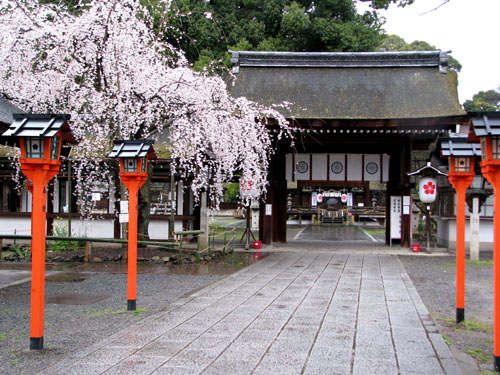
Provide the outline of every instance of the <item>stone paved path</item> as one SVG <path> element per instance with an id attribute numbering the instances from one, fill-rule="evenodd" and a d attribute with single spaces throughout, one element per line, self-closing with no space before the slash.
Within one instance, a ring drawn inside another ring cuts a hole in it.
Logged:
<path id="1" fill-rule="evenodd" d="M 462 374 L 407 274 L 396 256 L 380 255 L 305 253 L 281 253 L 268 256 L 253 265 L 169 306 L 167 310 L 156 314 L 62 361 L 40 374 L 104 374 L 108 375 L 129 374 L 339 374 L 367 375 L 384 374 Z"/>

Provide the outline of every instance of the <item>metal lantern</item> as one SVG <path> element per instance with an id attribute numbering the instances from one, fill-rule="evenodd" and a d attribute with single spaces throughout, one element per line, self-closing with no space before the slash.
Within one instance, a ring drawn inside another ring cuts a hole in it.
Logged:
<path id="1" fill-rule="evenodd" d="M 124 172 L 129 173 L 135 173 L 137 172 L 138 160 L 137 158 L 123 158 L 123 168 Z"/>
<path id="2" fill-rule="evenodd" d="M 464 156 L 462 157 L 450 157 L 449 160 L 450 171 L 459 172 L 470 172 L 471 170 L 471 162 L 473 158 Z"/>
<path id="3" fill-rule="evenodd" d="M 129 193 L 128 212 L 128 250 L 127 293 L 127 310 L 136 310 L 136 305 L 137 263 L 137 239 L 138 217 L 138 192 L 140 188 L 145 182 L 147 178 L 147 160 L 156 158 L 153 147 L 154 140 L 126 140 L 122 141 L 116 141 L 112 150 L 109 156 L 115 158 L 120 158 L 121 171 L 120 175 L 121 181 L 127 188 Z"/>
<path id="4" fill-rule="evenodd" d="M 24 147 L 21 147 L 22 153 L 22 158 L 29 159 L 44 159 L 44 148 L 45 150 L 44 143 L 45 143 L 44 138 L 38 137 L 26 137 L 21 139 Z"/>
<path id="5" fill-rule="evenodd" d="M 500 188 L 500 152 L 499 148 L 500 126 L 500 112 L 473 112 L 468 114 L 471 118 L 471 124 L 469 132 L 469 142 L 481 142 L 481 152 L 482 160 L 480 164 L 482 174 L 494 188 L 494 246 L 493 250 L 494 254 L 500 254 L 500 195 L 498 192 Z M 494 285 L 493 292 L 493 310 L 494 314 L 493 319 L 494 324 L 493 331 L 493 341 L 494 369 L 500 372 L 500 259 L 496 256 L 494 257 L 493 274 Z"/>
<path id="6" fill-rule="evenodd" d="M 38 164 L 41 160 L 50 161 L 59 161 L 60 157 L 62 141 L 71 142 L 75 142 L 67 123 L 71 116 L 64 114 L 13 114 L 14 121 L 6 132 L 1 136 L 8 137 L 19 137 L 21 152 L 21 163 L 32 161 Z"/>
<path id="7" fill-rule="evenodd" d="M 472 124 L 469 136 L 469 142 L 480 142 L 481 146 L 481 151 L 482 161 L 500 161 L 500 114 L 497 112 L 473 112 L 469 114 L 472 118 L 471 122 Z"/>
<path id="8" fill-rule="evenodd" d="M 445 137 L 440 139 L 441 151 L 441 156 L 444 158 L 448 158 L 449 164 L 449 170 L 450 174 L 468 174 L 474 172 L 474 163 L 475 157 L 481 155 L 481 146 L 477 143 L 469 143 L 468 138 L 461 135 L 450 137 Z"/>
<path id="9" fill-rule="evenodd" d="M 47 184 L 59 172 L 62 139 L 68 142 L 75 142 L 67 123 L 70 117 L 69 115 L 44 114 L 13 114 L 14 121 L 3 135 L 9 140 L 18 136 L 21 150 L 20 162 L 22 171 L 28 179 L 28 188 L 32 195 L 31 231 L 32 237 L 31 243 L 32 265 L 31 279 L 30 342 L 30 349 L 43 349 L 44 328 L 45 262 Z"/>
<path id="10" fill-rule="evenodd" d="M 131 174 L 147 174 L 147 166 L 148 160 L 156 157 L 152 146 L 155 142 L 152 140 L 121 140 L 119 141 L 114 141 L 114 146 L 109 156 L 113 158 L 120 158 L 121 162 L 121 171 L 124 175 Z"/>

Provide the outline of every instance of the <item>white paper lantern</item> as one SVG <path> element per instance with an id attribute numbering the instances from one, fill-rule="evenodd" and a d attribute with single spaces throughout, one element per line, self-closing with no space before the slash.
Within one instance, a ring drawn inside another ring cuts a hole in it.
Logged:
<path id="1" fill-rule="evenodd" d="M 422 177 L 419 182 L 419 197 L 421 202 L 426 203 L 431 203 L 435 201 L 437 194 L 437 188 L 436 179 L 431 177 Z"/>
<path id="2" fill-rule="evenodd" d="M 342 203 L 346 203 L 347 201 L 347 194 L 343 193 L 341 196 L 341 201 Z"/>

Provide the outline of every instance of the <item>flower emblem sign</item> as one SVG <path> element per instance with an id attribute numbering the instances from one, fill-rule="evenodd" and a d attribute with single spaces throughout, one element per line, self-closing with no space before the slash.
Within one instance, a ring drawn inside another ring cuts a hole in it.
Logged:
<path id="1" fill-rule="evenodd" d="M 436 188 L 435 184 L 432 183 L 432 181 L 429 181 L 428 183 L 423 186 L 425 194 L 432 195 L 436 194 L 435 193 L 435 188 Z"/>
<path id="2" fill-rule="evenodd" d="M 420 179 L 418 193 L 419 191 L 419 198 L 422 203 L 431 203 L 435 201 L 437 193 L 437 184 L 435 179 L 431 177 L 424 177 Z"/>

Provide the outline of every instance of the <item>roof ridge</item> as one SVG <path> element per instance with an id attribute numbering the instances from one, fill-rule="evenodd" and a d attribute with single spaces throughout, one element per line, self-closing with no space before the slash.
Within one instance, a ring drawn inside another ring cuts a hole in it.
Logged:
<path id="1" fill-rule="evenodd" d="M 350 67 L 354 68 L 365 67 L 438 67 L 442 73 L 446 73 L 448 62 L 448 53 L 451 51 L 412 51 L 390 52 L 291 52 L 269 51 L 232 51 L 228 51 L 232 54 L 231 61 L 234 73 L 239 73 L 239 66 L 248 67 L 302 67 L 306 68 L 311 67 L 317 68 L 344 67 Z"/>

